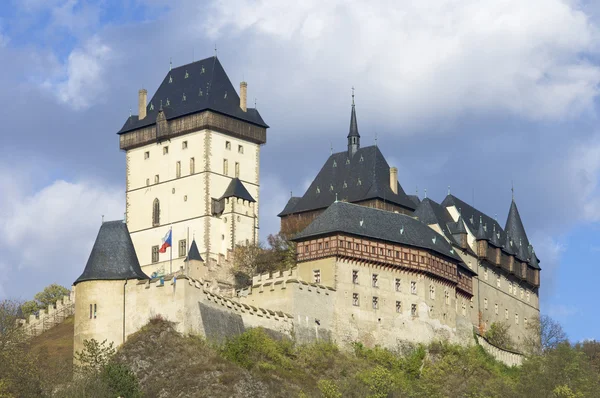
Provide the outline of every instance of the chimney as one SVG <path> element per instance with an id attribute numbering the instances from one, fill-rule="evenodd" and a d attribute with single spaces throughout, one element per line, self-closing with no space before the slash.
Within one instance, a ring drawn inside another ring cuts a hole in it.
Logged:
<path id="1" fill-rule="evenodd" d="M 145 89 L 141 89 L 139 90 L 138 103 L 138 110 L 139 120 L 143 120 L 146 116 L 147 96 L 147 90 Z"/>
<path id="2" fill-rule="evenodd" d="M 245 112 L 247 112 L 247 83 L 243 80 L 240 84 L 240 108 Z"/>
<path id="3" fill-rule="evenodd" d="M 392 191 L 396 194 L 398 193 L 398 180 L 397 182 L 398 174 L 398 169 L 395 167 L 391 167 L 390 170 L 390 186 Z"/>

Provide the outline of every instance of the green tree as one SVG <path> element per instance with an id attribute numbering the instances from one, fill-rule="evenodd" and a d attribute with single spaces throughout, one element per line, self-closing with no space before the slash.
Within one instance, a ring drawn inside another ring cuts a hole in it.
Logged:
<path id="1" fill-rule="evenodd" d="M 111 341 L 111 343 L 107 344 L 107 340 L 100 342 L 94 339 L 83 341 L 84 349 L 75 353 L 75 357 L 80 371 L 85 374 L 97 374 L 103 370 L 103 369 L 109 362 L 116 352 Z"/>
<path id="2" fill-rule="evenodd" d="M 39 304 L 34 300 L 30 300 L 22 304 L 21 309 L 24 318 L 26 319 L 31 315 L 39 311 L 40 309 Z"/>
<path id="3" fill-rule="evenodd" d="M 114 396 L 133 398 L 141 397 L 142 395 L 139 382 L 136 376 L 126 365 L 114 362 L 110 362 L 102 369 L 101 378 L 107 385 Z"/>
<path id="4" fill-rule="evenodd" d="M 37 293 L 34 297 L 40 308 L 44 309 L 54 304 L 65 296 L 69 295 L 70 291 L 66 288 L 57 284 L 51 284 L 45 288 L 42 292 Z"/>
<path id="5" fill-rule="evenodd" d="M 509 331 L 510 327 L 507 323 L 503 322 L 493 322 L 490 327 L 486 332 L 484 337 L 492 344 L 497 347 L 505 349 L 510 350 L 514 349 L 514 343 L 510 336 Z"/>

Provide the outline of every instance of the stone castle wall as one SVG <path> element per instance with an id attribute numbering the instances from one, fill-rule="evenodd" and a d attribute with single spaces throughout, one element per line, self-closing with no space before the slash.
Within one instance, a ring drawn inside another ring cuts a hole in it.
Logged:
<path id="1" fill-rule="evenodd" d="M 75 301 L 75 296 L 74 292 L 70 292 L 70 294 L 65 296 L 54 304 L 43 310 L 40 310 L 37 315 L 33 314 L 26 319 L 20 319 L 19 323 L 24 330 L 27 336 L 36 336 L 46 331 L 63 322 L 68 317 L 74 314 L 75 309 L 74 305 Z"/>

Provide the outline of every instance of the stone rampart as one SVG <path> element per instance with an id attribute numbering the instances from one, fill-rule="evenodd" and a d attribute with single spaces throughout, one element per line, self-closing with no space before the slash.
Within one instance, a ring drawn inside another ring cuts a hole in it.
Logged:
<path id="1" fill-rule="evenodd" d="M 19 322 L 22 326 L 27 336 L 36 336 L 64 321 L 68 317 L 74 314 L 74 308 L 75 296 L 73 292 L 70 292 L 70 294 L 65 296 L 52 305 L 45 309 L 41 310 L 36 314 L 31 314 L 28 319 L 21 319 Z"/>
<path id="2" fill-rule="evenodd" d="M 523 354 L 513 351 L 503 349 L 495 346 L 488 341 L 482 336 L 476 334 L 475 337 L 478 344 L 489 354 L 498 361 L 503 363 L 508 366 L 521 366 L 523 362 L 524 356 Z"/>

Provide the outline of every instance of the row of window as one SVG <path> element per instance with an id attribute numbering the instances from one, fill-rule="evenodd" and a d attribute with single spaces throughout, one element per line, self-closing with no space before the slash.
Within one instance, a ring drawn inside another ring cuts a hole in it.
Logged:
<path id="1" fill-rule="evenodd" d="M 190 175 L 194 174 L 195 172 L 195 158 L 191 157 L 189 163 L 189 171 Z M 181 162 L 177 160 L 176 165 L 176 178 L 180 178 L 182 173 Z M 154 184 L 159 184 L 160 180 L 159 174 L 156 174 L 154 178 Z M 146 186 L 150 186 L 150 180 L 148 177 L 146 180 Z"/>
<path id="2" fill-rule="evenodd" d="M 376 310 L 379 309 L 379 297 L 373 295 L 372 300 L 372 308 Z M 352 302 L 353 306 L 360 306 L 360 302 L 359 295 L 358 293 L 353 293 L 353 297 Z M 402 302 L 400 301 L 396 301 L 396 312 L 398 313 L 402 313 Z M 411 304 L 411 315 L 413 316 L 417 316 L 417 305 L 415 304 Z"/>
<path id="3" fill-rule="evenodd" d="M 178 257 L 185 257 L 187 254 L 187 239 L 183 239 L 178 241 Z M 158 245 L 154 246 L 152 246 L 152 263 L 158 263 L 159 261 L 159 249 L 160 249 Z"/>
<path id="4" fill-rule="evenodd" d="M 378 274 L 372 274 L 372 287 L 379 288 L 379 278 Z M 416 281 L 410 281 L 410 290 L 411 294 L 417 294 L 417 285 Z M 352 270 L 352 284 L 358 284 L 358 270 Z M 395 277 L 395 291 L 401 292 L 401 279 Z M 435 285 L 431 284 L 429 288 L 430 299 L 435 299 Z M 445 299 L 445 303 L 450 305 L 450 294 L 448 290 L 444 290 Z M 320 281 L 320 271 L 315 269 L 314 273 L 318 272 Z"/>
<path id="5" fill-rule="evenodd" d="M 512 282 L 508 282 L 508 293 L 514 295 L 512 296 L 517 296 L 519 289 L 517 283 L 513 284 Z M 527 302 L 530 302 L 530 291 L 525 289 L 522 286 L 520 289 L 520 298 L 523 299 L 526 297 Z M 501 288 L 501 275 L 498 274 L 496 281 L 497 288 Z M 487 282 L 489 278 L 488 269 L 486 268 L 483 273 L 484 279 Z"/>
<path id="6" fill-rule="evenodd" d="M 223 174 L 227 176 L 228 175 L 229 175 L 228 159 L 223 159 Z M 236 178 L 239 178 L 240 169 L 240 165 L 239 162 L 235 162 L 235 166 L 234 173 Z"/>
<path id="7" fill-rule="evenodd" d="M 169 152 L 169 146 L 163 146 L 163 155 L 167 155 Z M 183 140 L 182 145 L 182 150 L 184 150 L 188 148 L 188 142 Z M 244 149 L 242 145 L 238 145 L 238 153 L 242 154 L 244 153 Z M 227 150 L 231 150 L 231 142 L 227 140 L 225 146 Z M 150 157 L 150 151 L 145 151 L 144 155 L 144 159 L 149 159 Z"/>
<path id="8" fill-rule="evenodd" d="M 497 315 L 499 315 L 499 306 L 498 304 L 494 304 L 494 308 L 496 316 Z M 488 299 L 484 297 L 484 309 L 488 311 Z M 517 312 L 515 315 L 515 324 L 518 325 L 519 323 L 519 316 Z M 509 310 L 505 308 L 505 319 L 508 320 L 509 318 Z M 524 322 L 526 326 L 528 322 L 527 318 L 524 318 Z"/>

